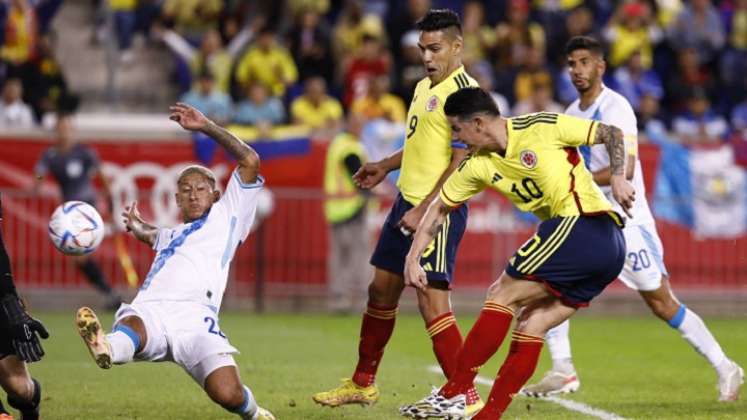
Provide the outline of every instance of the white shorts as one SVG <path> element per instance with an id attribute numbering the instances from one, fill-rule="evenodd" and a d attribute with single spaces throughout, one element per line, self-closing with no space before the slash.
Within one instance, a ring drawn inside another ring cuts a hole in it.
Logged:
<path id="1" fill-rule="evenodd" d="M 640 225 L 626 227 L 623 231 L 626 242 L 626 262 L 618 278 L 629 288 L 640 291 L 650 291 L 658 289 L 661 285 L 661 278 L 668 275 L 663 258 L 663 247 L 653 222 Z"/>
<path id="2" fill-rule="evenodd" d="M 206 376 L 219 367 L 236 365 L 231 355 L 239 351 L 231 345 L 219 326 L 218 316 L 210 307 L 190 302 L 160 301 L 162 302 L 141 302 L 130 305 L 123 303 L 115 315 L 114 326 L 124 318 L 130 316 L 137 316 L 143 321 L 147 337 L 144 349 L 133 357 L 137 361 L 173 361 L 182 367 L 203 387 Z"/>

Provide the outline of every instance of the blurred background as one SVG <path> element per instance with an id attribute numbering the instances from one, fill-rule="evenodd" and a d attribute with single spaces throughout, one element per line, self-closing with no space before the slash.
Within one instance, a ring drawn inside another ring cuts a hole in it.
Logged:
<path id="1" fill-rule="evenodd" d="M 328 148 L 343 131 L 361 143 L 367 160 L 377 160 L 403 145 L 405 113 L 415 85 L 424 75 L 413 25 L 430 8 L 452 8 L 462 16 L 466 71 L 493 93 L 501 112 L 508 116 L 544 110 L 560 112 L 577 97 L 565 69 L 564 43 L 574 35 L 592 35 L 603 41 L 607 49 L 605 83 L 627 97 L 637 113 L 641 159 L 649 198 L 665 250 L 665 260 L 677 294 L 703 313 L 744 314 L 747 292 L 747 0 L 653 0 L 649 1 L 575 0 L 271 0 L 5 0 L 0 3 L 0 183 L 5 217 L 3 227 L 17 283 L 34 306 L 55 309 L 84 304 L 104 306 L 121 296 L 128 300 L 148 271 L 154 252 L 121 232 L 118 214 L 135 199 L 146 219 L 164 227 L 179 223 L 173 196 L 178 169 L 191 162 L 201 162 L 225 180 L 234 162 L 207 137 L 189 135 L 167 119 L 168 106 L 176 100 L 186 101 L 257 148 L 267 182 L 253 233 L 234 258 L 226 305 L 258 310 L 360 312 L 370 274 L 367 258 L 396 192 L 396 173 L 372 193 L 358 198 L 356 214 L 364 214 L 359 236 L 367 259 L 330 253 L 330 234 L 340 215 L 325 209 Z M 535 221 L 490 191 L 471 201 L 468 227 L 456 260 L 455 304 L 480 306 L 486 286 L 500 273 L 511 254 L 532 233 Z M 61 169 L 70 176 L 91 175 L 98 211 L 111 223 L 108 236 L 92 258 L 94 265 L 59 254 L 47 238 L 47 218 L 62 200 L 49 147 L 87 151 Z M 642 309 L 639 297 L 615 282 L 590 309 L 623 313 Z M 330 271 L 342 267 L 352 273 L 343 284 L 331 281 Z M 403 306 L 414 309 L 414 299 L 403 299 Z"/>

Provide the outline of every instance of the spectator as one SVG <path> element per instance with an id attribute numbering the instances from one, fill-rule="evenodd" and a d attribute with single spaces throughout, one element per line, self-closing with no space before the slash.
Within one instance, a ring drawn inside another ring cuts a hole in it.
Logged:
<path id="1" fill-rule="evenodd" d="M 684 8 L 673 24 L 669 29 L 669 38 L 676 49 L 693 48 L 697 53 L 698 63 L 702 65 L 710 63 L 725 44 L 724 29 L 719 15 L 716 9 L 709 0 L 692 0 Z"/>
<path id="2" fill-rule="evenodd" d="M 173 22 L 174 29 L 188 40 L 195 44 L 199 43 L 205 33 L 210 29 L 218 27 L 218 19 L 223 7 L 223 0 L 164 0 L 162 12 L 164 19 L 169 22 Z"/>
<path id="3" fill-rule="evenodd" d="M 132 43 L 132 39 L 136 24 L 136 14 L 137 0 L 109 0 L 109 7 L 112 12 L 117 41 L 117 45 L 120 53 L 120 59 L 125 63 L 130 63 L 134 59 L 134 55 L 131 49 Z"/>
<path id="4" fill-rule="evenodd" d="M 364 35 L 368 34 L 374 37 L 384 37 L 383 23 L 378 16 L 371 14 L 364 14 L 362 2 L 359 0 L 347 0 L 344 8 L 338 18 L 333 30 L 333 54 L 339 69 L 347 68 L 349 60 L 353 58 L 362 45 Z M 342 79 L 342 73 L 338 75 Z"/>
<path id="5" fill-rule="evenodd" d="M 698 59 L 698 53 L 692 48 L 687 48 L 678 52 L 678 69 L 672 76 L 668 78 L 667 90 L 669 107 L 674 111 L 683 111 L 687 106 L 687 94 L 692 88 L 697 87 L 705 91 L 707 96 L 712 97 L 714 90 L 714 83 L 713 76 L 708 67 L 699 64 Z"/>
<path id="6" fill-rule="evenodd" d="M 609 63 L 613 68 L 624 64 L 633 53 L 639 52 L 641 65 L 645 70 L 653 65 L 653 47 L 662 39 L 663 33 L 654 20 L 650 9 L 647 4 L 635 0 L 631 2 L 621 4 L 614 16 L 610 19 L 604 32 L 604 38 L 610 44 Z"/>
<path id="7" fill-rule="evenodd" d="M 403 35 L 415 28 L 415 23 L 423 17 L 431 8 L 431 0 L 408 0 L 404 1 L 392 2 L 387 19 L 386 28 L 386 33 L 391 41 L 391 45 L 399 45 L 402 41 Z M 399 63 L 401 57 L 395 57 L 395 62 Z"/>
<path id="8" fill-rule="evenodd" d="M 66 80 L 60 66 L 53 53 L 53 39 L 51 35 L 42 35 L 37 44 L 37 51 L 32 60 L 24 67 L 24 71 L 21 73 L 23 86 L 27 86 L 24 97 L 33 109 L 37 121 L 42 121 L 46 118 L 51 120 L 55 112 L 60 111 L 67 113 L 73 113 L 80 99 L 69 91 Z"/>
<path id="9" fill-rule="evenodd" d="M 419 32 L 414 30 L 407 33 L 402 37 L 401 46 L 401 60 L 399 61 L 398 68 L 395 72 L 398 78 L 396 82 L 395 92 L 407 103 L 411 102 L 415 87 L 419 81 L 426 77 L 426 71 L 423 65 L 418 45 L 419 39 Z"/>
<path id="10" fill-rule="evenodd" d="M 661 28 L 669 28 L 681 12 L 684 6 L 682 0 L 654 0 L 656 13 L 656 18 L 657 22 Z"/>
<path id="11" fill-rule="evenodd" d="M 329 83 L 333 83 L 334 65 L 329 47 L 330 39 L 329 28 L 320 20 L 320 14 L 313 8 L 301 9 L 296 19 L 296 23 L 290 32 L 290 51 L 296 62 L 299 72 L 302 81 L 312 76 L 321 76 Z"/>
<path id="12" fill-rule="evenodd" d="M 166 45 L 188 66 L 189 74 L 180 77 L 181 88 L 187 90 L 192 83 L 192 78 L 198 75 L 203 68 L 207 68 L 215 78 L 217 88 L 222 92 L 229 93 L 231 67 L 234 59 L 252 37 L 253 31 L 247 26 L 233 37 L 228 47 L 224 49 L 220 33 L 215 29 L 210 29 L 206 31 L 198 49 L 194 47 L 184 38 L 173 30 L 157 30 L 156 32 Z"/>
<path id="13" fill-rule="evenodd" d="M 335 136 L 328 149 L 325 162 L 324 185 L 325 194 L 324 213 L 330 227 L 329 278 L 329 310 L 338 313 L 350 313 L 359 311 L 367 296 L 368 278 L 364 273 L 372 271 L 368 261 L 370 238 L 367 232 L 366 221 L 367 192 L 360 190 L 356 187 L 352 177 L 365 162 L 365 152 L 359 140 L 363 123 L 363 117 L 352 112 L 349 117 L 346 131 Z"/>
<path id="14" fill-rule="evenodd" d="M 602 4 L 605 2 L 585 2 L 582 0 L 533 0 L 532 3 L 534 7 L 534 15 L 543 29 L 544 39 L 553 41 L 561 38 L 565 29 L 567 17 L 573 10 L 581 6 L 585 3 L 596 4 Z M 564 44 L 554 44 L 553 47 L 562 52 Z"/>
<path id="15" fill-rule="evenodd" d="M 563 106 L 554 101 L 552 96 L 553 92 L 551 81 L 547 81 L 542 78 L 532 80 L 531 95 L 527 98 L 516 103 L 512 111 L 513 115 L 522 115 L 530 113 L 539 112 L 543 111 L 560 113 L 564 112 Z"/>
<path id="16" fill-rule="evenodd" d="M 245 92 L 249 82 L 256 81 L 265 85 L 274 96 L 283 97 L 288 87 L 298 80 L 298 71 L 292 57 L 286 48 L 278 44 L 275 31 L 266 25 L 260 32 L 255 44 L 250 48 L 238 62 L 235 75 L 238 82 Z"/>
<path id="17" fill-rule="evenodd" d="M 489 26 L 485 24 L 485 13 L 483 4 L 475 0 L 470 0 L 465 4 L 464 9 L 462 25 L 463 39 L 463 62 L 465 66 L 469 66 L 474 63 L 486 60 L 488 52 L 495 45 L 496 39 L 495 31 Z"/>
<path id="18" fill-rule="evenodd" d="M 641 97 L 645 95 L 653 96 L 657 101 L 662 99 L 664 92 L 661 80 L 656 72 L 650 69 L 648 70 L 644 69 L 642 62 L 642 54 L 636 51 L 630 55 L 625 65 L 614 71 L 613 78 L 613 87 L 628 100 L 635 111 L 639 111 L 640 101 Z"/>
<path id="19" fill-rule="evenodd" d="M 545 66 L 544 57 L 541 50 L 533 48 L 529 48 L 526 52 L 526 58 L 523 65 L 515 76 L 514 83 L 514 101 L 517 102 L 530 98 L 532 92 L 533 86 L 547 85 L 551 85 L 552 81 L 551 75 Z"/>
<path id="20" fill-rule="evenodd" d="M 468 72 L 477 82 L 480 87 L 489 93 L 499 110 L 501 115 L 505 117 L 509 117 L 513 115 L 508 101 L 505 96 L 494 90 L 494 83 L 493 76 L 490 65 L 484 63 L 482 64 L 474 64 L 469 68 Z"/>
<path id="21" fill-rule="evenodd" d="M 304 125 L 310 127 L 314 136 L 325 138 L 330 138 L 339 131 L 343 111 L 339 102 L 335 99 L 327 95 L 326 84 L 323 78 L 319 77 L 312 77 L 305 82 L 304 94 L 293 101 L 291 105 L 291 115 L 293 124 Z"/>
<path id="22" fill-rule="evenodd" d="M 703 89 L 695 88 L 691 90 L 688 99 L 688 107 L 687 111 L 675 117 L 673 123 L 673 131 L 679 137 L 679 141 L 685 144 L 700 144 L 717 143 L 722 141 L 728 132 L 728 126 L 726 120 L 711 109 L 708 97 Z"/>
<path id="23" fill-rule="evenodd" d="M 652 142 L 657 143 L 663 141 L 670 141 L 668 134 L 668 130 L 665 124 L 660 117 L 660 109 L 659 98 L 653 95 L 644 92 L 639 99 L 639 107 L 636 113 L 639 136 L 638 139 L 640 143 Z"/>
<path id="24" fill-rule="evenodd" d="M 747 141 L 747 98 L 733 108 L 731 115 L 731 121 L 732 127 L 735 131 L 740 133 L 741 137 Z"/>
<path id="25" fill-rule="evenodd" d="M 297 16 L 305 11 L 312 11 L 319 15 L 325 15 L 329 11 L 330 7 L 330 0 L 288 0 L 287 7 L 292 16 Z"/>
<path id="26" fill-rule="evenodd" d="M 594 14 L 588 7 L 582 6 L 576 8 L 569 12 L 562 31 L 557 38 L 553 38 L 547 39 L 547 44 L 548 58 L 553 64 L 565 67 L 567 57 L 563 49 L 570 39 L 576 36 L 590 36 L 596 39 L 603 39 L 599 35 L 594 25 Z M 575 100 L 577 93 L 574 88 L 570 85 L 573 95 L 571 101 Z M 562 70 L 563 75 L 568 73 L 564 70 Z"/>
<path id="27" fill-rule="evenodd" d="M 255 82 L 249 85 L 247 94 L 247 98 L 238 103 L 235 111 L 233 119 L 235 123 L 240 124 L 261 126 L 266 129 L 274 125 L 281 124 L 285 118 L 285 111 L 282 103 L 278 98 L 270 96 L 268 90 L 264 85 Z"/>
<path id="28" fill-rule="evenodd" d="M 389 75 L 390 61 L 388 54 L 386 53 L 380 40 L 370 33 L 363 36 L 363 41 L 360 49 L 357 55 L 350 61 L 344 72 L 344 81 L 343 102 L 346 106 L 350 106 L 354 100 L 363 97 L 367 94 L 370 81 L 376 77 L 382 75 Z"/>
<path id="29" fill-rule="evenodd" d="M 362 116 L 366 121 L 369 120 L 383 118 L 392 122 L 404 124 L 406 116 L 405 106 L 401 98 L 389 93 L 390 84 L 388 75 L 381 75 L 374 78 L 371 84 L 367 95 L 354 101 L 351 108 L 351 112 Z"/>
<path id="30" fill-rule="evenodd" d="M 747 0 L 734 0 L 721 3 L 724 10 L 723 14 L 725 26 L 728 38 L 727 50 L 722 54 L 719 67 L 722 80 L 727 88 L 726 91 L 731 93 L 732 97 L 741 97 L 747 93 L 747 82 L 745 76 L 747 73 Z"/>
<path id="31" fill-rule="evenodd" d="M 530 9 L 529 0 L 508 0 L 507 5 L 507 21 L 496 26 L 496 64 L 500 67 L 518 67 L 522 65 L 529 55 L 529 50 L 535 50 L 536 54 L 545 56 L 545 32 L 540 24 L 528 21 Z"/>
<path id="32" fill-rule="evenodd" d="M 23 89 L 21 81 L 15 78 L 8 78 L 2 88 L 2 94 L 0 98 L 0 127 L 5 128 L 27 129 L 33 127 L 34 123 L 33 113 L 30 107 L 22 101 Z"/>
<path id="33" fill-rule="evenodd" d="M 230 120 L 232 111 L 231 97 L 217 89 L 215 78 L 206 68 L 198 77 L 197 81 L 192 89 L 181 97 L 181 101 L 186 103 L 192 106 L 220 125 L 226 124 Z"/>
<path id="34" fill-rule="evenodd" d="M 4 40 L 0 52 L 0 60 L 6 61 L 12 66 L 16 68 L 26 63 L 33 58 L 38 37 L 38 24 L 35 10 L 30 4 L 28 0 L 12 0 L 8 9 L 6 19 L 3 26 L 4 32 Z"/>

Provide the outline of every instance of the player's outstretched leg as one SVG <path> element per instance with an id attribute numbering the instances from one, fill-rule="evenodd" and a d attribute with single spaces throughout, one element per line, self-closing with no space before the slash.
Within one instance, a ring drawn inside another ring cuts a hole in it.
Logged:
<path id="1" fill-rule="evenodd" d="M 250 388 L 242 384 L 237 369 L 235 365 L 225 365 L 210 372 L 204 382 L 204 388 L 209 397 L 216 403 L 220 405 L 228 411 L 236 414 L 241 418 L 247 420 L 276 420 L 272 413 L 258 405 Z M 224 357 L 231 357 L 224 355 L 212 356 L 216 361 L 207 360 L 200 363 L 202 364 L 223 364 L 220 359 Z"/>
<path id="2" fill-rule="evenodd" d="M 717 373 L 719 380 L 719 395 L 718 400 L 724 402 L 737 401 L 740 388 L 744 381 L 744 372 L 742 368 L 726 356 L 724 352 L 703 321 L 698 315 L 676 299 L 670 287 L 668 279 L 664 277 L 661 285 L 658 289 L 651 291 L 640 291 L 641 295 L 656 316 L 665 321 L 673 328 L 678 330 L 683 338 L 700 354 L 705 357 Z"/>
<path id="3" fill-rule="evenodd" d="M 545 340 L 552 359 L 552 367 L 550 371 L 546 372 L 542 379 L 538 382 L 524 387 L 520 392 L 521 394 L 532 397 L 544 397 L 557 394 L 576 392 L 580 386 L 580 382 L 574 366 L 572 362 L 571 349 L 569 336 L 570 320 L 566 321 L 548 331 L 545 336 Z"/>
<path id="4" fill-rule="evenodd" d="M 143 349 L 146 339 L 145 328 L 140 318 L 133 316 L 126 317 L 117 323 L 111 333 L 105 334 L 100 322 L 93 310 L 87 307 L 82 307 L 76 312 L 75 324 L 79 334 L 82 338 L 97 365 L 104 369 L 108 369 L 114 364 L 124 364 L 132 361 L 135 353 Z"/>

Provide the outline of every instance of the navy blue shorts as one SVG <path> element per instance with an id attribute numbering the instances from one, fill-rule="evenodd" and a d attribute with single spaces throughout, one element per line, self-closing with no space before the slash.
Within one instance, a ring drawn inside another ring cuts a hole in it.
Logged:
<path id="1" fill-rule="evenodd" d="M 430 286 L 438 289 L 449 290 L 453 275 L 453 270 L 458 246 L 466 227 L 468 211 L 466 203 L 453 210 L 448 216 L 441 229 L 429 246 L 425 250 L 421 259 L 421 265 L 424 269 Z M 406 212 L 415 206 L 405 200 L 400 193 L 395 201 L 381 231 L 377 245 L 370 261 L 373 266 L 403 276 L 405 258 L 410 248 L 412 241 L 412 236 L 405 236 L 397 225 Z"/>
<path id="2" fill-rule="evenodd" d="M 542 222 L 539 226 L 536 234 L 517 250 L 506 268 L 506 273 L 515 278 L 543 282 L 549 290 L 567 304 L 576 307 L 588 306 L 589 302 L 620 274 L 625 260 L 625 240 L 620 226 L 609 215 L 591 216 L 557 217 Z"/>

